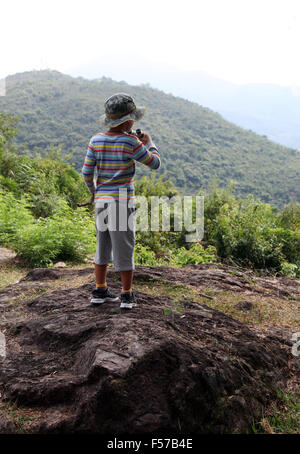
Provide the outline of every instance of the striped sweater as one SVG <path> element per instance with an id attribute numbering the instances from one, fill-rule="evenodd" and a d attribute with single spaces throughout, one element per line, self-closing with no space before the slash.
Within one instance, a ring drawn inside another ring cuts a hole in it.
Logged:
<path id="1" fill-rule="evenodd" d="M 160 165 L 160 155 L 154 144 L 150 143 L 147 148 L 136 136 L 125 133 L 98 133 L 91 138 L 86 155 L 82 171 L 83 178 L 89 190 L 94 196 L 94 202 L 125 199 L 128 200 L 134 198 L 134 186 L 135 160 L 153 169 L 158 169 Z M 96 179 L 94 183 L 94 173 L 96 167 Z"/>

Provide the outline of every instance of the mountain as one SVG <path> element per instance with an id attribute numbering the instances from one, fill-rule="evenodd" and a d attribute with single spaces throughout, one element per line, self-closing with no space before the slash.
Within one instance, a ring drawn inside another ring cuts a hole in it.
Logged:
<path id="1" fill-rule="evenodd" d="M 75 78 L 53 71 L 46 70 L 21 73 L 6 78 L 7 95 L 0 98 L 0 111 L 19 115 L 20 121 L 16 143 L 24 151 L 33 155 L 37 152 L 43 155 L 51 145 L 61 144 L 65 153 L 73 152 L 72 160 L 77 170 L 81 170 L 89 138 L 101 129 L 98 124 L 98 117 L 102 113 L 105 99 L 115 92 L 126 92 L 134 96 L 138 104 L 147 106 L 147 111 L 143 120 L 137 125 L 149 131 L 161 151 L 163 164 L 158 173 L 163 173 L 173 181 L 183 194 L 196 194 L 201 188 L 206 190 L 216 174 L 220 186 L 226 186 L 232 178 L 236 181 L 236 193 L 244 197 L 251 193 L 265 201 L 281 207 L 293 199 L 300 202 L 300 155 L 298 151 L 277 144 L 248 130 L 243 129 L 225 120 L 218 114 L 210 109 L 152 88 L 147 85 L 133 86 L 107 78 L 96 80 L 87 80 L 81 77 Z M 150 173 L 146 168 L 139 166 L 137 174 Z"/>
<path id="2" fill-rule="evenodd" d="M 196 102 L 218 112 L 226 119 L 246 129 L 250 129 L 259 134 L 265 135 L 271 140 L 286 146 L 300 149 L 300 87 L 284 87 L 279 85 L 255 83 L 241 85 L 228 82 L 212 76 L 202 71 L 183 70 L 174 66 L 170 66 L 163 62 L 159 63 L 149 61 L 145 58 L 136 55 L 134 69 L 130 67 L 125 59 L 117 60 L 113 56 L 106 55 L 105 59 L 101 59 L 101 64 L 96 60 L 69 69 L 67 73 L 73 76 L 80 75 L 90 79 L 105 75 L 117 80 L 123 79 L 132 84 L 139 84 L 145 82 L 156 88 L 191 101 Z"/>
<path id="3" fill-rule="evenodd" d="M 249 128 L 260 134 L 264 134 L 270 139 L 284 145 L 300 149 L 300 88 L 284 87 L 271 84 L 249 84 L 237 86 L 229 91 L 227 87 L 218 97 L 214 97 L 211 93 L 203 93 L 206 87 L 202 85 L 194 97 L 189 96 L 189 99 L 202 103 L 216 110 L 227 119 L 245 128 Z"/>

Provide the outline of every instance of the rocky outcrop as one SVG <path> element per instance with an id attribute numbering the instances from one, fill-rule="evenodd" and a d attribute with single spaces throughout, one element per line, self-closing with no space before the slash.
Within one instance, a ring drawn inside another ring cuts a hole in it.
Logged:
<path id="1" fill-rule="evenodd" d="M 107 303 L 93 307 L 88 300 L 94 283 L 89 283 L 79 287 L 46 293 L 27 301 L 18 317 L 2 317 L 0 328 L 6 335 L 7 357 L 0 359 L 0 390 L 3 402 L 16 402 L 21 407 L 36 410 L 39 416 L 26 428 L 26 432 L 43 433 L 89 432 L 106 433 L 142 433 L 146 432 L 177 433 L 238 433 L 248 431 L 253 420 L 260 418 L 264 407 L 276 397 L 276 389 L 284 386 L 291 373 L 289 363 L 291 358 L 290 347 L 276 335 L 260 334 L 234 319 L 205 305 L 190 301 L 183 301 L 183 312 L 174 312 L 172 317 L 166 316 L 164 309 L 172 307 L 171 298 L 152 296 L 137 292 L 138 306 L 130 311 L 121 311 L 118 303 Z M 194 285 L 201 281 L 205 268 L 183 269 L 178 270 L 138 267 L 135 279 L 155 278 L 184 283 L 189 276 Z M 88 271 L 56 269 L 52 270 L 34 270 L 21 282 L 15 286 L 34 283 L 38 277 L 40 283 L 45 279 L 57 279 L 58 273 L 70 275 Z M 111 289 L 118 291 L 119 286 L 114 273 L 110 272 Z M 6 420 L 0 427 L 0 432 L 11 427 Z M 4 289 L 1 293 L 3 314 L 6 294 Z M 225 279 L 238 282 L 238 276 L 230 277 L 228 273 Z M 214 276 L 211 268 L 208 274 Z"/>
<path id="2" fill-rule="evenodd" d="M 266 296 L 288 297 L 300 299 L 300 282 L 298 278 L 280 277 L 268 276 L 262 277 L 257 275 L 254 271 L 242 269 L 238 269 L 234 267 L 216 264 L 208 264 L 192 265 L 181 268 L 161 267 L 153 267 L 147 266 L 138 268 L 134 279 L 151 280 L 159 280 L 163 279 L 169 282 L 191 285 L 197 287 L 204 285 L 213 287 L 214 289 L 225 290 L 232 290 L 238 293 L 256 294 Z"/>

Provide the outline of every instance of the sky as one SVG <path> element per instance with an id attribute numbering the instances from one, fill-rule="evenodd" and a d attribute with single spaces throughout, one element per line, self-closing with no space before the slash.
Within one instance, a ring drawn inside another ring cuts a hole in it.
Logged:
<path id="1" fill-rule="evenodd" d="M 295 87 L 300 86 L 300 60 L 299 55 L 300 33 L 300 0 L 153 0 L 149 1 L 137 0 L 126 1 L 62 0 L 7 0 L 0 3 L 0 78 L 19 72 L 43 69 L 54 69 L 68 74 L 75 67 L 79 68 L 95 61 L 100 62 L 109 57 L 118 61 L 118 56 L 133 73 L 139 57 L 160 66 L 168 65 L 187 71 L 203 71 L 215 77 L 238 84 L 255 83 L 270 83 Z"/>

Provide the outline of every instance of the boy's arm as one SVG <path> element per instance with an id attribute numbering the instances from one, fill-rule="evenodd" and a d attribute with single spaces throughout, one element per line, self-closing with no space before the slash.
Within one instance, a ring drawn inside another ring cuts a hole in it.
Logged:
<path id="1" fill-rule="evenodd" d="M 133 150 L 132 159 L 138 161 L 152 169 L 159 169 L 161 161 L 160 159 L 160 155 L 155 145 L 151 139 L 144 145 L 137 137 L 135 146 Z"/>
<path id="2" fill-rule="evenodd" d="M 82 169 L 82 175 L 84 179 L 86 185 L 89 190 L 93 195 L 95 191 L 94 180 L 93 182 L 94 175 L 94 171 L 96 164 L 96 160 L 93 145 L 91 141 L 90 141 L 86 155 L 84 163 Z"/>

